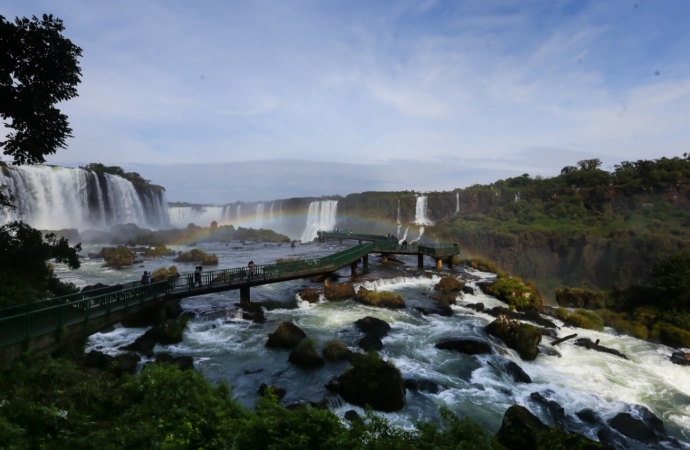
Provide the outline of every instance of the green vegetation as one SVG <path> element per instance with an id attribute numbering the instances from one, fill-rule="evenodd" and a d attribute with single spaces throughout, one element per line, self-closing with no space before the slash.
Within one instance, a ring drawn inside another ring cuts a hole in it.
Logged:
<path id="1" fill-rule="evenodd" d="M 132 183 L 137 191 L 140 192 L 150 190 L 157 193 L 165 190 L 162 186 L 151 184 L 150 180 L 144 179 L 141 175 L 136 172 L 127 172 L 118 166 L 106 166 L 100 163 L 91 163 L 80 168 L 92 171 L 102 176 L 105 174 L 115 175 L 126 179 Z"/>
<path id="2" fill-rule="evenodd" d="M 488 292 L 507 303 L 511 306 L 518 310 L 535 309 L 542 310 L 542 305 L 541 296 L 533 285 L 525 282 L 519 278 L 510 277 L 504 275 L 496 279 L 488 288 Z"/>
<path id="3" fill-rule="evenodd" d="M 147 257 L 158 257 L 176 255 L 175 251 L 166 247 L 165 245 L 160 245 L 162 246 L 158 246 L 151 248 L 145 248 L 143 255 Z"/>
<path id="4" fill-rule="evenodd" d="M 331 340 L 327 341 L 323 350 L 323 356 L 326 361 L 335 362 L 345 360 L 351 357 L 352 353 L 344 343 L 338 340 Z"/>
<path id="5" fill-rule="evenodd" d="M 405 303 L 403 297 L 399 294 L 388 291 L 370 291 L 361 286 L 355 298 L 359 302 L 369 306 L 391 308 L 401 308 L 405 307 Z"/>
<path id="6" fill-rule="evenodd" d="M 125 246 L 120 246 L 116 247 L 104 247 L 100 253 L 106 262 L 103 266 L 107 267 L 114 267 L 118 269 L 132 264 L 135 259 L 135 254 Z"/>
<path id="7" fill-rule="evenodd" d="M 0 228 L 0 296 L 0 307 L 4 307 L 36 301 L 45 298 L 78 292 L 77 288 L 71 283 L 63 283 L 54 275 L 51 261 L 65 264 L 74 269 L 81 267 L 77 254 L 81 249 L 80 244 L 70 248 L 68 241 L 63 238 L 58 239 L 54 234 L 43 235 L 39 230 L 34 229 L 22 222 L 12 222 Z"/>
<path id="8" fill-rule="evenodd" d="M 495 263 L 479 258 L 472 258 L 462 259 L 455 255 L 455 263 L 462 264 L 467 266 L 473 269 L 483 272 L 494 273 L 502 276 L 506 275 Z"/>
<path id="9" fill-rule="evenodd" d="M 568 315 L 564 321 L 566 326 L 576 327 L 601 331 L 604 327 L 604 319 L 594 312 L 580 309 Z"/>
<path id="10" fill-rule="evenodd" d="M 218 257 L 214 254 L 208 254 L 198 249 L 193 249 L 188 252 L 178 252 L 178 257 L 173 260 L 176 262 L 197 262 L 203 265 L 218 265 Z"/>
<path id="11" fill-rule="evenodd" d="M 171 277 L 175 277 L 179 276 L 179 274 L 176 266 L 174 265 L 167 268 L 161 268 L 154 271 L 151 273 L 152 282 L 162 281 L 166 280 Z"/>

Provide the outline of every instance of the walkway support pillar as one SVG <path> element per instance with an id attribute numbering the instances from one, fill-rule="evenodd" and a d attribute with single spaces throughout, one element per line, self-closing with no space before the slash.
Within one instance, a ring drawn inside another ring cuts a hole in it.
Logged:
<path id="1" fill-rule="evenodd" d="M 357 261 L 351 263 L 351 275 L 353 276 L 357 274 Z"/>
<path id="2" fill-rule="evenodd" d="M 323 281 L 324 286 L 328 287 L 329 286 L 331 285 L 331 275 L 329 274 L 327 275 L 325 275 Z"/>
<path id="3" fill-rule="evenodd" d="M 362 240 L 360 240 L 362 239 L 358 240 L 359 245 L 363 244 L 362 243 Z"/>
<path id="4" fill-rule="evenodd" d="M 452 256 L 448 257 L 447 262 L 448 268 L 452 269 L 454 265 L 454 258 L 455 257 Z"/>
<path id="5" fill-rule="evenodd" d="M 244 286 L 240 287 L 240 303 L 250 302 L 250 287 L 248 286 Z"/>
<path id="6" fill-rule="evenodd" d="M 442 258 L 436 258 L 436 271 L 440 271 L 442 270 L 442 266 L 443 260 Z"/>
<path id="7" fill-rule="evenodd" d="M 388 254 L 386 253 L 382 253 L 382 261 L 384 262 L 388 262 Z"/>
<path id="8" fill-rule="evenodd" d="M 369 255 L 367 254 L 363 256 L 363 267 L 368 267 L 369 257 Z"/>
<path id="9" fill-rule="evenodd" d="M 418 254 L 418 266 L 419 268 L 423 268 L 423 256 L 422 254 Z"/>

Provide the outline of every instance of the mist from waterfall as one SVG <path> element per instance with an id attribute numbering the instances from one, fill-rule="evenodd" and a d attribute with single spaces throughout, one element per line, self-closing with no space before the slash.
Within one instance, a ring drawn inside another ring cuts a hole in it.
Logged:
<path id="1" fill-rule="evenodd" d="M 238 223 L 241 219 L 241 206 L 239 203 L 236 208 L 236 216 Z"/>
<path id="2" fill-rule="evenodd" d="M 272 222 L 274 221 L 274 217 L 273 213 L 274 203 L 272 202 L 270 206 L 269 213 L 269 222 L 273 223 Z"/>
<path id="3" fill-rule="evenodd" d="M 317 236 L 317 231 L 333 230 L 336 224 L 337 200 L 326 200 L 322 201 L 314 201 L 310 203 L 305 230 L 302 234 L 301 239 L 302 242 L 309 242 L 314 240 Z"/>
<path id="4" fill-rule="evenodd" d="M 213 221 L 218 225 L 224 225 L 230 222 L 229 211 L 231 209 L 224 206 L 198 206 L 171 206 L 169 210 L 171 225 L 177 228 L 184 228 L 192 223 L 198 226 L 209 227 Z"/>
<path id="5" fill-rule="evenodd" d="M 433 223 L 427 216 L 427 196 L 418 196 L 416 200 L 415 219 L 414 223 L 418 225 L 433 225 Z"/>
<path id="6" fill-rule="evenodd" d="M 263 222 L 263 218 L 265 205 L 263 203 L 259 203 L 255 205 L 255 211 L 256 215 L 255 220 L 256 228 L 260 229 L 262 226 Z"/>
<path id="7" fill-rule="evenodd" d="M 15 199 L 14 203 L 17 208 L 16 212 L 0 211 L 0 224 L 20 219 L 36 228 L 53 230 L 71 228 L 82 230 L 90 228 L 99 228 L 104 229 L 116 224 L 133 223 L 141 227 L 159 229 L 169 226 L 170 220 L 164 191 L 145 190 L 137 191 L 133 184 L 124 178 L 109 174 L 99 175 L 95 172 L 79 168 L 70 168 L 37 165 L 33 166 L 8 166 L 0 170 L 0 186 L 6 186 L 9 192 Z"/>

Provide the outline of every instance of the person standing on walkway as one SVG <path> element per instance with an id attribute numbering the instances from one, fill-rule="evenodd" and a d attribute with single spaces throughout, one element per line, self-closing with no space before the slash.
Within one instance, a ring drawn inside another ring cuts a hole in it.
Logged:
<path id="1" fill-rule="evenodd" d="M 201 288 L 202 284 L 202 279 L 201 274 L 202 270 L 202 266 L 196 266 L 194 274 L 194 281 L 191 287 L 195 287 L 197 283 L 198 283 Z"/>

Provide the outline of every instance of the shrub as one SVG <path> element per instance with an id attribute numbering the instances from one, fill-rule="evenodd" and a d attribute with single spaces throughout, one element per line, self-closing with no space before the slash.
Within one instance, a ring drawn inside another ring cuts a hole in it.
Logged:
<path id="1" fill-rule="evenodd" d="M 197 249 L 193 249 L 188 252 L 178 252 L 178 257 L 173 260 L 176 262 L 197 262 L 203 265 L 218 265 L 218 257 L 214 254 L 207 254 L 201 250 Z"/>
<path id="2" fill-rule="evenodd" d="M 604 320 L 597 314 L 591 311 L 580 309 L 569 315 L 564 323 L 568 326 L 602 331 L 604 327 Z"/>
<path id="3" fill-rule="evenodd" d="M 523 282 L 520 278 L 506 276 L 497 278 L 488 289 L 490 294 L 507 303 L 510 305 L 514 305 L 517 310 L 535 309 L 542 310 L 543 307 L 540 295 L 534 286 L 528 283 Z"/>
<path id="4" fill-rule="evenodd" d="M 654 324 L 651 335 L 652 338 L 658 338 L 663 344 L 677 348 L 685 347 L 686 348 L 690 347 L 690 332 L 664 322 L 658 322 Z"/>
<path id="5" fill-rule="evenodd" d="M 645 340 L 649 339 L 649 329 L 643 324 L 639 322 L 633 321 L 619 320 L 615 320 L 611 325 L 616 331 L 622 334 Z"/>
<path id="6" fill-rule="evenodd" d="M 559 319 L 563 321 L 567 319 L 570 314 L 570 312 L 566 309 L 562 307 L 558 307 L 554 312 L 554 315 Z"/>
<path id="7" fill-rule="evenodd" d="M 121 268 L 130 265 L 134 262 L 135 256 L 133 252 L 124 246 L 115 247 L 106 247 L 102 249 L 100 254 L 106 262 L 104 266 L 107 267 L 112 267 Z"/>
<path id="8" fill-rule="evenodd" d="M 351 357 L 352 353 L 344 343 L 338 340 L 330 340 L 327 341 L 323 350 L 323 355 L 326 360 L 332 362 L 336 362 L 348 359 Z"/>
<path id="9" fill-rule="evenodd" d="M 162 281 L 166 280 L 171 277 L 178 277 L 179 275 L 177 269 L 178 268 L 174 265 L 167 268 L 169 269 L 163 268 L 158 269 L 151 274 L 152 282 Z"/>
<path id="10" fill-rule="evenodd" d="M 158 246 L 151 248 L 146 248 L 143 254 L 147 257 L 155 257 L 170 256 L 175 254 L 175 251 L 166 247 L 165 245 L 160 245 L 162 246 Z"/>

